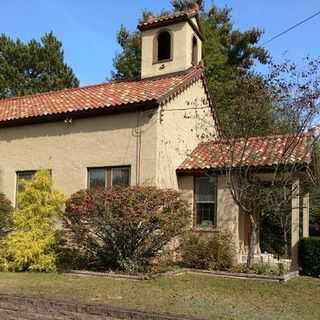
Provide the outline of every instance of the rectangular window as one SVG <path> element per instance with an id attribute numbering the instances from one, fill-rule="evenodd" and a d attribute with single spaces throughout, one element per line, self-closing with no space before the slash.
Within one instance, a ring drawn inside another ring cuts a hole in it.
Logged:
<path id="1" fill-rule="evenodd" d="M 36 172 L 35 170 L 31 170 L 29 171 L 20 171 L 16 172 L 16 206 L 18 206 L 18 194 L 23 191 L 22 181 L 31 180 Z"/>
<path id="2" fill-rule="evenodd" d="M 16 173 L 17 177 L 17 190 L 18 192 L 22 191 L 22 187 L 21 182 L 27 180 L 31 180 L 36 172 L 36 171 L 32 170 L 34 171 L 21 171 Z"/>
<path id="3" fill-rule="evenodd" d="M 130 166 L 124 166 L 122 167 L 112 167 L 88 168 L 88 189 L 103 188 L 108 188 L 115 185 L 130 186 Z"/>
<path id="4" fill-rule="evenodd" d="M 117 185 L 128 186 L 129 184 L 130 168 L 128 167 L 114 167 L 116 168 L 111 168 L 112 178 L 112 185 Z"/>
<path id="5" fill-rule="evenodd" d="M 216 223 L 216 178 L 207 176 L 195 177 L 195 205 L 196 223 L 196 227 L 207 228 L 213 227 Z"/>
<path id="6" fill-rule="evenodd" d="M 93 169 L 88 169 L 88 185 L 89 189 L 104 188 L 106 187 L 106 172 L 105 168 L 91 168 Z"/>

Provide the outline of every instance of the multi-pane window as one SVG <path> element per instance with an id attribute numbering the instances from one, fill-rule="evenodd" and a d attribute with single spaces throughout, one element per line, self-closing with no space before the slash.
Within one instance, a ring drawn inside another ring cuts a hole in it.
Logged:
<path id="1" fill-rule="evenodd" d="M 36 172 L 37 171 L 21 171 L 16 173 L 17 175 L 17 190 L 18 192 L 22 191 L 22 181 L 27 181 L 31 180 Z"/>
<path id="2" fill-rule="evenodd" d="M 29 171 L 20 171 L 16 173 L 16 205 L 18 205 L 18 194 L 23 191 L 23 186 L 22 182 L 31 180 L 36 172 L 35 170 Z"/>
<path id="3" fill-rule="evenodd" d="M 127 186 L 130 184 L 129 177 L 130 174 L 129 167 L 114 167 L 116 168 L 111 168 L 112 185 L 118 185 Z"/>
<path id="4" fill-rule="evenodd" d="M 207 176 L 195 177 L 195 199 L 196 227 L 213 227 L 216 223 L 216 181 L 215 177 Z"/>
<path id="5" fill-rule="evenodd" d="M 88 169 L 88 189 L 101 188 L 108 188 L 112 186 L 118 185 L 129 186 L 130 184 L 130 166 L 125 166 L 121 167 L 113 167 L 91 168 Z"/>
<path id="6" fill-rule="evenodd" d="M 92 169 L 88 169 L 88 185 L 89 189 L 100 188 L 105 188 L 106 186 L 107 177 L 106 176 L 106 169 L 104 168 L 90 168 Z"/>

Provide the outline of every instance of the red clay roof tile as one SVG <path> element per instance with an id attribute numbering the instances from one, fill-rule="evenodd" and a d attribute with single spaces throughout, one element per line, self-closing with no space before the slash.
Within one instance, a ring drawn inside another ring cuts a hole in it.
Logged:
<path id="1" fill-rule="evenodd" d="M 199 13 L 199 11 L 195 9 L 190 9 L 192 10 L 189 10 L 174 12 L 171 14 L 159 16 L 150 16 L 147 21 L 143 22 L 138 25 L 138 28 L 141 30 L 149 29 L 151 27 L 156 27 L 157 25 L 167 21 L 171 21 L 173 22 L 178 19 L 182 19 L 185 18 L 186 20 L 193 17 L 197 16 Z"/>
<path id="2" fill-rule="evenodd" d="M 0 123 L 7 123 L 11 121 L 32 119 L 49 116 L 74 113 L 81 111 L 91 111 L 99 109 L 118 108 L 120 109 L 141 103 L 159 103 L 175 94 L 175 92 L 188 86 L 195 81 L 202 77 L 203 71 L 201 66 L 197 66 L 187 71 L 155 78 L 144 79 L 139 81 L 118 81 L 78 88 L 67 89 L 59 91 L 44 93 L 21 97 L 0 99 Z"/>
<path id="3" fill-rule="evenodd" d="M 309 132 L 301 136 L 295 137 L 286 135 L 280 136 L 253 137 L 248 139 L 239 139 L 231 143 L 221 139 L 199 144 L 188 158 L 178 167 L 177 171 L 189 171 L 209 169 L 223 169 L 229 167 L 247 166 L 260 167 L 270 167 L 279 164 L 283 165 L 296 163 L 306 164 L 310 164 L 312 160 L 312 149 L 313 133 Z"/>

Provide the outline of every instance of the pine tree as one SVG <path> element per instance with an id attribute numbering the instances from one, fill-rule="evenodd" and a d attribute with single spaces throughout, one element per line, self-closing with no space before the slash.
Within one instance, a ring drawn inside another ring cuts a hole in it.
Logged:
<path id="1" fill-rule="evenodd" d="M 112 74 L 112 78 L 116 80 L 130 79 L 131 80 L 138 80 L 141 75 L 141 38 L 139 33 L 137 32 L 130 33 L 125 26 L 121 25 L 120 29 L 117 35 L 117 41 L 121 48 L 122 48 L 122 52 L 119 54 L 117 54 L 113 61 L 115 70 Z"/>
<path id="2" fill-rule="evenodd" d="M 74 74 L 72 70 L 64 61 L 64 52 L 62 48 L 62 44 L 51 32 L 44 35 L 39 42 L 34 39 L 27 43 L 25 43 L 18 39 L 14 40 L 3 34 L 0 37 L 0 98 L 15 96 L 19 96 L 36 93 L 50 91 L 79 86 L 79 81 Z"/>
<path id="3" fill-rule="evenodd" d="M 22 190 L 18 196 L 18 207 L 15 211 L 13 217 L 14 231 L 8 236 L 7 245 L 7 257 L 9 269 L 19 271 L 44 271 L 48 272 L 56 270 L 56 256 L 54 248 L 57 240 L 57 225 L 58 219 L 62 214 L 62 207 L 64 203 L 64 196 L 59 192 L 53 189 L 51 174 L 47 171 L 38 171 L 31 181 L 22 181 Z"/>
<path id="4" fill-rule="evenodd" d="M 171 3 L 171 4 L 175 11 L 182 11 L 194 8 L 194 7 L 196 3 L 199 7 L 201 11 L 202 10 L 204 9 L 204 0 L 172 0 Z"/>

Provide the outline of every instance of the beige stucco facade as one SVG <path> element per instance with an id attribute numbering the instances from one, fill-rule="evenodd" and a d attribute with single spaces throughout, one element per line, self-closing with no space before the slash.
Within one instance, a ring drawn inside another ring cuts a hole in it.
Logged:
<path id="1" fill-rule="evenodd" d="M 122 166 L 130 166 L 130 185 L 153 185 L 158 187 L 180 190 L 193 209 L 194 202 L 194 182 L 192 176 L 177 176 L 176 169 L 200 142 L 217 137 L 216 127 L 203 80 L 201 77 L 166 101 L 152 109 L 104 115 L 79 119 L 75 118 L 70 121 L 59 121 L 0 128 L 0 153 L 6 157 L 0 157 L 0 191 L 6 194 L 11 201 L 15 204 L 17 183 L 17 172 L 44 169 L 51 170 L 54 186 L 68 197 L 78 190 L 87 188 L 88 168 Z M 239 243 L 238 224 L 239 220 L 238 209 L 234 202 L 223 178 L 219 177 L 217 181 L 217 231 L 221 228 L 229 231 L 233 236 L 235 244 Z M 184 70 L 191 66 L 192 29 L 188 23 L 173 25 L 177 44 L 175 62 L 170 71 Z M 186 44 L 191 50 L 178 50 L 179 46 Z M 148 72 L 157 73 L 153 66 Z M 190 217 L 190 227 L 193 223 L 193 217 Z"/>
<path id="2" fill-rule="evenodd" d="M 246 235 L 240 231 L 244 226 L 243 221 L 240 221 L 241 215 L 238 207 L 233 198 L 229 187 L 228 187 L 226 175 L 218 175 L 216 181 L 217 181 L 216 194 L 216 225 L 214 229 L 212 229 L 213 232 L 221 230 L 229 233 L 232 237 L 235 248 L 237 254 L 236 257 L 239 262 L 240 259 L 240 247 L 244 244 Z M 189 202 L 191 207 L 193 208 L 195 203 L 194 186 L 194 175 L 183 175 L 179 177 L 179 188 L 183 193 L 185 200 Z M 191 226 L 195 228 L 195 216 L 190 222 Z M 209 231 L 211 230 L 203 230 L 199 229 L 198 232 Z"/>
<path id="3" fill-rule="evenodd" d="M 186 70 L 192 66 L 192 43 L 193 37 L 196 37 L 198 46 L 198 62 L 202 61 L 202 41 L 193 29 L 189 23 L 185 21 L 164 27 L 155 28 L 151 30 L 144 31 L 142 37 L 142 57 L 141 70 L 142 78 L 157 76 Z M 155 59 L 155 42 L 158 35 L 162 31 L 169 31 L 172 38 L 172 58 L 168 61 L 158 63 Z M 193 24 L 197 25 L 195 18 Z"/>
<path id="4" fill-rule="evenodd" d="M 213 139 L 218 135 L 203 77 L 198 77 L 180 89 L 164 102 L 159 102 L 159 106 L 142 106 L 131 111 L 79 118 L 69 118 L 54 122 L 32 123 L 18 126 L 0 127 L 0 190 L 15 204 L 17 184 L 17 172 L 45 169 L 49 169 L 52 175 L 54 186 L 68 197 L 79 190 L 87 188 L 88 168 L 123 166 L 130 166 L 130 185 L 151 185 L 161 188 L 180 190 L 184 198 L 194 207 L 194 175 L 177 175 L 176 170 L 200 142 Z M 188 21 L 184 21 L 146 31 L 142 35 L 142 78 L 161 76 L 189 69 L 192 65 L 192 47 L 193 37 L 196 37 L 198 45 L 198 62 L 202 59 L 202 42 L 197 33 Z M 247 244 L 248 224 L 232 197 L 225 175 L 221 175 L 216 178 L 216 225 L 214 230 L 227 230 L 232 236 L 238 255 Z M 157 35 L 164 30 L 169 31 L 172 37 L 172 57 L 169 61 L 158 63 L 154 61 L 154 46 Z M 196 18 L 191 18 L 193 25 L 198 27 Z M 190 227 L 194 226 L 194 217 L 190 217 Z"/>
<path id="5" fill-rule="evenodd" d="M 54 185 L 68 196 L 74 192 L 87 187 L 87 167 L 98 167 L 127 165 L 131 166 L 131 184 L 135 184 L 138 178 L 136 169 L 139 158 L 137 153 L 139 128 L 143 133 L 143 139 L 141 139 L 140 176 L 141 182 L 147 181 L 151 183 L 155 181 L 156 171 L 157 123 L 157 113 L 155 109 L 142 112 L 135 112 L 81 119 L 74 119 L 71 124 L 63 121 L 39 124 L 34 124 L 0 129 L 0 154 L 5 155 L 0 158 L 0 190 L 6 194 L 14 204 L 15 199 L 16 185 L 16 171 L 51 169 Z"/>
<path id="6" fill-rule="evenodd" d="M 154 185 L 160 188 L 172 188 L 181 191 L 192 207 L 194 203 L 193 176 L 177 176 L 176 169 L 204 137 L 211 138 L 216 135 L 213 118 L 206 97 L 203 81 L 199 79 L 179 94 L 158 108 L 142 111 L 129 112 L 82 119 L 74 119 L 70 122 L 61 121 L 4 128 L 0 128 L 0 153 L 6 156 L 0 158 L 0 191 L 6 194 L 11 201 L 15 204 L 16 192 L 16 172 L 43 169 L 50 169 L 52 174 L 54 186 L 68 196 L 77 191 L 87 187 L 87 169 L 94 167 L 125 166 L 129 165 L 131 169 L 130 184 Z M 218 180 L 217 207 L 217 227 L 227 229 L 233 234 L 235 243 L 238 243 L 238 210 L 224 181 L 221 176 Z M 192 224 L 192 216 L 189 223 Z"/>
<path id="7" fill-rule="evenodd" d="M 203 109 L 206 101 L 202 101 L 205 94 L 202 80 L 200 79 L 161 107 L 148 110 L 106 115 L 81 119 L 74 119 L 70 122 L 61 121 L 4 128 L 0 128 L 0 153 L 6 157 L 0 157 L 0 191 L 5 193 L 14 204 L 16 196 L 16 172 L 43 169 L 50 169 L 55 186 L 68 196 L 77 191 L 87 187 L 87 169 L 92 167 L 131 166 L 131 174 L 130 181 L 132 185 L 139 184 L 155 185 L 159 187 L 178 189 L 176 169 L 186 156 L 199 142 L 198 132 L 195 128 L 199 127 L 200 121 L 195 115 L 196 110 L 182 110 L 188 103 L 196 100 L 201 102 L 194 106 L 211 119 L 210 107 Z M 207 126 L 214 132 L 214 126 L 208 122 Z"/>
<path id="8" fill-rule="evenodd" d="M 214 138 L 217 135 L 211 110 L 206 97 L 203 81 L 200 79 L 193 84 L 185 91 L 178 95 L 159 109 L 159 116 L 157 140 L 157 155 L 156 159 L 157 167 L 157 187 L 178 189 L 178 183 L 176 175 L 176 169 L 193 150 L 198 144 L 206 139 Z"/>

